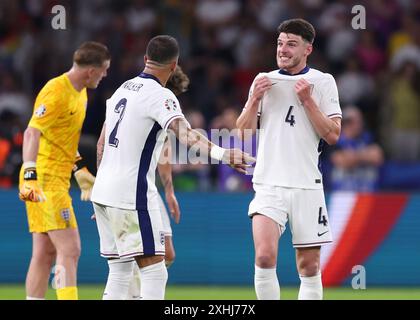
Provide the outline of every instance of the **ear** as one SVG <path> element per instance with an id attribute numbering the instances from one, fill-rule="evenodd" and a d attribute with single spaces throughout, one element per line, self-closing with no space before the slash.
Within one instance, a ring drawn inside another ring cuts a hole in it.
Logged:
<path id="1" fill-rule="evenodd" d="M 88 68 L 87 69 L 87 75 L 89 78 L 92 77 L 93 73 L 94 75 L 95 69 L 96 68 L 90 67 Z"/>
<path id="2" fill-rule="evenodd" d="M 177 60 L 173 61 L 170 65 L 170 68 L 171 72 L 174 72 L 177 66 Z"/>
<path id="3" fill-rule="evenodd" d="M 144 57 L 144 64 L 146 65 L 148 59 L 146 55 Z"/>
<path id="4" fill-rule="evenodd" d="M 306 49 L 305 52 L 306 50 L 306 56 L 308 56 L 312 53 L 313 49 L 313 48 L 312 44 L 309 44 Z"/>

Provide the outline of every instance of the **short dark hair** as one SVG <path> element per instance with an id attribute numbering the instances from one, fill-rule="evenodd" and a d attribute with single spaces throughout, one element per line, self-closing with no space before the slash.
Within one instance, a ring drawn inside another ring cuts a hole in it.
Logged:
<path id="1" fill-rule="evenodd" d="M 293 19 L 287 20 L 282 22 L 277 29 L 278 33 L 289 33 L 300 36 L 305 40 L 312 44 L 315 38 L 316 33 L 314 28 L 312 24 L 307 21 L 303 19 L 297 18 L 299 19 Z"/>
<path id="2" fill-rule="evenodd" d="M 88 41 L 81 44 L 75 52 L 73 56 L 73 62 L 80 66 L 88 66 L 101 67 L 105 61 L 108 61 L 112 58 L 106 46 L 100 43 L 92 41 Z"/>
<path id="3" fill-rule="evenodd" d="M 160 35 L 155 37 L 150 40 L 147 47 L 146 54 L 147 58 L 156 62 L 164 64 L 170 62 L 179 56 L 179 48 L 178 43 L 176 39 L 168 35 Z"/>

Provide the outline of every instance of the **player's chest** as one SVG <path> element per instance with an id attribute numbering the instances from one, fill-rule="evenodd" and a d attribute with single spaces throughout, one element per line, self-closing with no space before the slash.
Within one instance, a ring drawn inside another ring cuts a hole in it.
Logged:
<path id="1" fill-rule="evenodd" d="M 64 106 L 63 111 L 60 116 L 57 122 L 57 126 L 63 126 L 68 128 L 68 130 L 80 130 L 83 124 L 86 115 L 87 101 L 86 97 L 77 97 L 68 101 L 68 103 Z"/>

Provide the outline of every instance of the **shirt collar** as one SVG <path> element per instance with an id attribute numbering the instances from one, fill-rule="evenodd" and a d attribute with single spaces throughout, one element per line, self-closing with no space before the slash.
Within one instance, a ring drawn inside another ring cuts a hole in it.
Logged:
<path id="1" fill-rule="evenodd" d="M 307 66 L 305 66 L 300 72 L 295 74 L 291 74 L 285 70 L 281 69 L 279 71 L 280 74 L 285 75 L 294 76 L 298 75 L 305 74 L 308 72 L 309 72 L 310 68 Z"/>
<path id="2" fill-rule="evenodd" d="M 158 78 L 155 76 L 154 75 L 143 72 L 141 72 L 139 76 L 140 78 L 151 79 L 155 80 L 155 81 L 161 85 L 162 85 Z"/>

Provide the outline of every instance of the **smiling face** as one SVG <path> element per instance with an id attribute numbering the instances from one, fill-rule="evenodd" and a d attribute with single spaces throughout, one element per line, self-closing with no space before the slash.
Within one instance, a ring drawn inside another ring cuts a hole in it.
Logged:
<path id="1" fill-rule="evenodd" d="M 312 51 L 312 46 L 309 42 L 304 40 L 301 36 L 290 33 L 281 32 L 277 40 L 277 63 L 279 68 L 284 70 L 292 74 L 297 73 L 305 67 L 307 62 L 307 58 Z"/>

